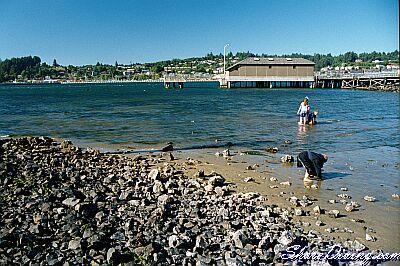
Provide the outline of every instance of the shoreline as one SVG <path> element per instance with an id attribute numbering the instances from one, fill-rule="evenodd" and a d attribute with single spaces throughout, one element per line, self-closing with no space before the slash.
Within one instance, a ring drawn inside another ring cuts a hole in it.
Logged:
<path id="1" fill-rule="evenodd" d="M 82 263 L 91 261 L 113 263 L 123 259 L 132 259 L 144 258 L 169 262 L 221 260 L 226 262 L 231 259 L 236 262 L 251 263 L 251 258 L 273 262 L 281 262 L 280 252 L 300 240 L 325 250 L 327 244 L 341 243 L 351 250 L 367 246 L 371 249 L 398 252 L 398 239 L 389 239 L 384 230 L 367 216 L 365 210 L 377 203 L 360 202 L 361 210 L 347 213 L 338 198 L 334 205 L 324 202 L 322 194 L 351 194 L 352 186 L 345 192 L 301 187 L 301 173 L 276 162 L 277 155 L 270 155 L 267 159 L 248 155 L 241 155 L 241 151 L 233 149 L 231 156 L 217 157 L 213 154 L 222 148 L 188 151 L 158 152 L 130 155 L 120 155 L 104 154 L 92 149 L 82 149 L 74 146 L 68 141 L 29 137 L 25 138 L 11 138 L 0 140 L 1 163 L 3 176 L 9 176 L 2 189 L 2 205 L 5 213 L 0 222 L 6 225 L 3 230 L 7 253 L 0 252 L 0 259 L 10 259 L 20 252 L 15 261 L 23 262 L 24 253 L 30 261 L 40 261 Z M 31 259 L 27 253 L 43 233 L 61 246 L 52 247 L 48 241 L 43 251 L 53 255 L 48 258 L 39 251 Z M 9 246 L 18 233 L 31 240 L 14 246 Z M 101 236 L 105 231 L 105 238 L 101 241 L 106 247 L 94 249 L 95 236 Z M 132 225 L 123 221 L 144 216 L 153 224 L 132 220 Z M 220 247 L 216 250 L 209 250 L 200 244 L 201 240 Z M 223 212 L 216 206 L 225 206 L 230 212 L 228 220 L 222 219 Z M 259 243 L 268 233 L 272 238 L 264 246 Z M 186 214 L 184 210 L 192 211 L 197 208 L 202 211 L 193 216 Z M 152 212 L 164 217 L 161 221 L 153 220 Z M 276 213 L 272 216 L 260 217 L 263 212 Z M 28 217 L 26 222 L 18 222 L 18 217 Z M 212 231 L 217 235 L 216 239 L 207 234 Z M 74 220 L 80 226 L 71 226 L 70 221 Z M 58 221 L 64 226 L 55 230 L 58 226 L 54 220 Z M 375 241 L 365 241 L 366 234 Z M 35 193 L 33 202 L 27 195 Z M 10 177 L 21 176 L 18 182 Z M 67 228 L 74 228 L 71 233 L 65 232 Z M 151 226 L 161 231 L 153 232 Z M 170 228 L 164 228 L 167 224 L 174 225 Z M 339 209 L 339 215 L 331 212 Z M 23 204 L 16 209 L 15 203 Z M 152 244 L 155 239 L 160 246 Z M 297 231 L 299 235 L 289 234 Z M 96 194 L 91 194 L 90 187 Z M 244 222 L 250 218 L 251 223 Z M 126 257 L 127 251 L 131 256 Z"/>
<path id="2" fill-rule="evenodd" d="M 71 81 L 63 82 L 58 82 L 50 83 L 42 82 L 32 83 L 28 82 L 16 83 L 0 83 L 0 86 L 28 86 L 32 85 L 36 86 L 43 85 L 84 85 L 93 84 L 97 85 L 104 84 L 120 84 L 153 83 L 158 83 L 163 84 L 165 80 L 159 79 L 153 80 L 135 80 L 123 81 L 119 80 L 105 81 L 95 81 L 75 82 Z M 400 86 L 395 86 L 392 88 L 386 88 L 366 87 L 344 88 L 339 87 L 329 88 L 316 87 L 308 88 L 313 90 L 317 89 L 324 90 L 336 90 L 359 91 L 383 92 L 387 92 L 400 93 Z M 242 89 L 249 90 L 253 89 L 278 90 L 293 89 L 297 88 L 229 88 L 229 90 L 234 89 Z M 216 80 L 214 81 L 209 81 L 212 83 L 217 83 L 220 81 Z M 203 82 L 195 82 L 191 81 L 187 83 L 205 83 Z M 226 89 L 225 87 L 220 89 Z M 303 87 L 298 89 L 304 89 Z"/>

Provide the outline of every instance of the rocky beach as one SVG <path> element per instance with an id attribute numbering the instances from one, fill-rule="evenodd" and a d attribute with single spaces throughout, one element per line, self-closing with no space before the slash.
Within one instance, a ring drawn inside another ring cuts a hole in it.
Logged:
<path id="1" fill-rule="evenodd" d="M 339 200 L 347 200 L 346 209 L 320 207 L 319 199 L 308 196 L 298 197 L 289 190 L 279 193 L 282 199 L 275 195 L 254 192 L 224 177 L 213 165 L 172 152 L 141 154 L 131 156 L 100 153 L 96 150 L 78 148 L 68 141 L 60 141 L 43 137 L 27 137 L 23 138 L 8 138 L 0 140 L 0 207 L 2 214 L 0 221 L 0 264 L 61 265 L 90 264 L 95 265 L 128 263 L 147 265 L 254 265 L 285 262 L 285 250 L 298 244 L 309 252 L 326 252 L 337 243 L 347 251 L 368 251 L 376 254 L 379 250 L 373 244 L 377 239 L 374 229 L 368 227 L 368 221 L 353 218 L 351 222 L 363 228 L 363 240 L 351 235 L 351 229 L 344 227 L 328 227 L 323 225 L 339 220 L 346 211 L 350 212 L 360 207 L 359 203 L 350 200 L 344 188 Z M 286 187 L 292 184 L 288 181 L 277 182 L 272 176 L 264 175 L 275 187 Z M 346 240 L 336 236 L 333 231 L 347 230 Z M 221 159 L 229 161 L 232 156 L 229 151 L 221 152 Z M 250 184 L 256 181 L 252 176 L 240 183 Z M 256 164 L 246 169 L 255 172 Z M 306 258 L 303 263 L 311 263 Z"/>

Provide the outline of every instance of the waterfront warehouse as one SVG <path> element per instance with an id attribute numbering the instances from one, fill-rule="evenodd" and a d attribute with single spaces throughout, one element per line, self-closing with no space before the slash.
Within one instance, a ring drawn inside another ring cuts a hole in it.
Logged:
<path id="1" fill-rule="evenodd" d="M 301 88 L 312 87 L 314 83 L 314 62 L 301 58 L 266 58 L 250 57 L 228 68 L 226 72 L 226 86 L 229 88 L 247 87 L 252 88 Z"/>

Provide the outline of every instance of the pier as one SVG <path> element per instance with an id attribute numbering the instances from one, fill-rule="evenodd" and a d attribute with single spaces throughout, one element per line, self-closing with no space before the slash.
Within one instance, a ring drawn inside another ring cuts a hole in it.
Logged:
<path id="1" fill-rule="evenodd" d="M 190 87 L 190 84 L 198 83 L 213 82 L 217 82 L 218 80 L 212 77 L 201 77 L 190 75 L 176 75 L 174 76 L 165 76 L 163 80 L 164 86 L 164 87 L 168 89 L 171 88 L 177 88 L 182 89 L 185 87 Z"/>
<path id="2" fill-rule="evenodd" d="M 257 77 L 258 82 L 252 77 L 241 77 L 239 83 L 234 76 L 234 78 L 228 76 L 224 78 L 223 75 L 221 75 L 210 77 L 198 77 L 191 75 L 179 75 L 164 77 L 163 82 L 165 88 L 180 88 L 189 87 L 194 84 L 204 82 L 219 82 L 221 88 L 283 88 L 287 87 L 300 88 L 330 88 L 353 89 L 371 90 L 394 91 L 400 91 L 400 86 L 399 71 L 387 71 L 385 72 L 344 73 L 335 72 L 327 73 L 315 73 L 313 77 L 305 79 L 299 77 L 291 81 L 283 81 L 277 78 L 273 79 L 270 77 L 267 82 Z"/>
<path id="3" fill-rule="evenodd" d="M 351 89 L 374 90 L 395 91 L 399 91 L 400 88 L 399 73 L 398 71 L 388 71 L 386 72 L 375 72 L 353 73 L 330 73 L 322 74 L 316 73 L 315 78 L 314 87 L 319 88 L 334 88 Z"/>

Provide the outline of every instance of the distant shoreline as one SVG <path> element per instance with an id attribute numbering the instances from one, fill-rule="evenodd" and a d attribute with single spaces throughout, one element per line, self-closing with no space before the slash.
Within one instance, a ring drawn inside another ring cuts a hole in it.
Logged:
<path id="1" fill-rule="evenodd" d="M 103 81 L 89 81 L 77 82 L 73 81 L 61 82 L 62 81 L 46 82 L 41 81 L 39 82 L 6 82 L 0 83 L 0 85 L 17 85 L 15 86 L 22 85 L 58 85 L 79 84 L 107 84 L 128 83 L 161 83 L 165 82 L 161 79 L 151 79 L 147 80 L 135 80 L 123 81 L 119 80 Z"/>
<path id="2" fill-rule="evenodd" d="M 74 82 L 55 82 L 51 83 L 43 82 L 32 83 L 28 82 L 14 83 L 0 83 L 0 86 L 28 86 L 32 85 L 36 86 L 43 85 L 77 85 L 82 84 L 80 85 L 95 84 L 124 84 L 147 83 L 164 83 L 165 80 L 157 79 L 155 80 L 142 80 L 116 81 L 118 80 L 112 81 L 96 81 Z M 375 91 L 400 93 L 400 87 L 397 87 L 391 90 L 383 88 L 310 88 L 313 89 L 320 89 L 324 90 L 329 89 L 351 90 Z M 297 89 L 295 88 L 272 88 L 275 89 Z M 218 82 L 217 80 L 209 82 Z M 248 90 L 253 88 L 245 88 Z M 269 88 L 261 88 L 264 89 L 271 89 Z M 192 81 L 190 83 L 197 83 Z"/>

